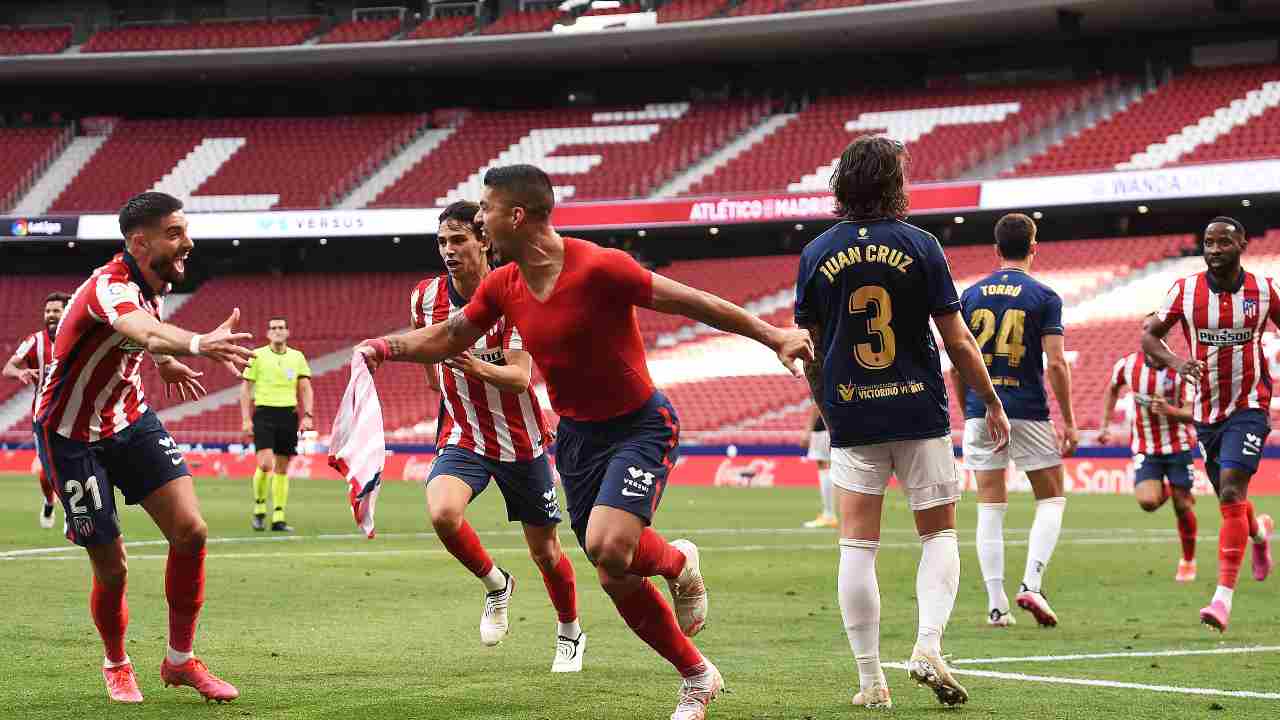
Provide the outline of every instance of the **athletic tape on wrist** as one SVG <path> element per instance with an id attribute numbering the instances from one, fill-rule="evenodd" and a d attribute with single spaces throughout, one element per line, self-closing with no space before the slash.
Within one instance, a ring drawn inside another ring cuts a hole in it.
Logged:
<path id="1" fill-rule="evenodd" d="M 191 355 L 200 355 L 200 343 L 202 339 L 202 335 L 198 334 L 192 335 L 189 345 L 189 351 Z"/>

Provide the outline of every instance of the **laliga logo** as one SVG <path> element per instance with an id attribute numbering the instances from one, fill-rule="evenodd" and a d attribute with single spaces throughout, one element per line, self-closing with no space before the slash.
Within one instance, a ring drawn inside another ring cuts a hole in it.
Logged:
<path id="1" fill-rule="evenodd" d="M 30 235 L 56 235 L 61 233 L 63 228 L 62 223 L 50 221 L 30 221 L 26 219 L 17 219 L 11 225 L 11 234 L 16 237 L 24 237 Z"/>

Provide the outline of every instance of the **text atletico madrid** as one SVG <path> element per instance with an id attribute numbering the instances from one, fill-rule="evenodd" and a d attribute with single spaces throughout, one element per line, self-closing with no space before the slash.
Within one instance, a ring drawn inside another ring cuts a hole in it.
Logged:
<path id="1" fill-rule="evenodd" d="M 908 267 L 916 260 L 902 251 L 885 246 L 873 244 L 862 246 L 852 246 L 841 250 L 829 257 L 819 268 L 829 282 L 833 282 L 836 275 L 845 268 L 857 263 L 883 263 L 895 268 L 905 274 Z"/>

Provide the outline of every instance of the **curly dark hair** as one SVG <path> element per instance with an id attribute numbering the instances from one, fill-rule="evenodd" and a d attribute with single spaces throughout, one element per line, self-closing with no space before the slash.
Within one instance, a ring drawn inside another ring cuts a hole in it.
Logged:
<path id="1" fill-rule="evenodd" d="M 902 142 L 882 136 L 862 136 L 850 143 L 841 156 L 832 175 L 830 187 L 837 201 L 836 216 L 851 220 L 886 217 L 901 218 L 906 216 L 909 204 L 906 188 L 906 166 L 909 156 Z"/>
<path id="2" fill-rule="evenodd" d="M 119 224 L 122 235 L 127 239 L 132 232 L 137 228 L 164 217 L 184 207 L 183 202 L 177 198 L 162 192 L 148 191 L 136 195 L 129 199 L 119 212 Z"/>

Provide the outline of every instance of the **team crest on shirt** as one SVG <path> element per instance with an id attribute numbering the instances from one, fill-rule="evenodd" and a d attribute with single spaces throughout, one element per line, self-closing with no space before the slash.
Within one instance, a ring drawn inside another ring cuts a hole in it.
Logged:
<path id="1" fill-rule="evenodd" d="M 1243 311 L 1245 319 L 1256 319 L 1258 312 L 1258 300 L 1246 299 L 1243 302 Z"/>
<path id="2" fill-rule="evenodd" d="M 291 381 L 295 379 L 297 375 L 296 370 L 290 368 L 285 370 L 285 374 L 287 378 Z"/>

